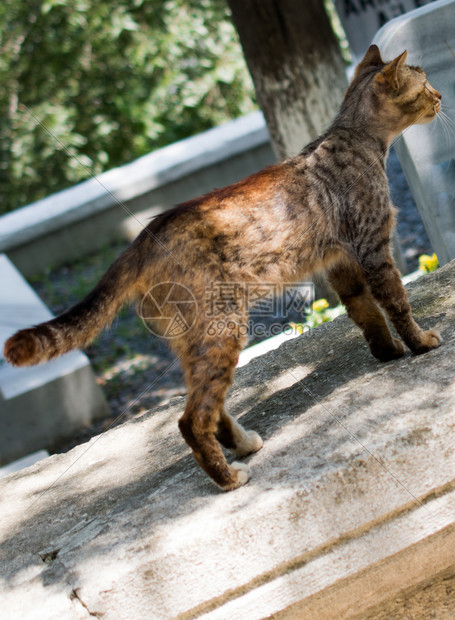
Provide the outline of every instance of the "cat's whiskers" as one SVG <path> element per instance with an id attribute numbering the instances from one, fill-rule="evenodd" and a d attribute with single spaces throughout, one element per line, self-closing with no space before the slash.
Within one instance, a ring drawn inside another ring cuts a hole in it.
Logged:
<path id="1" fill-rule="evenodd" d="M 439 112 L 436 116 L 437 121 L 433 127 L 437 128 L 441 127 L 447 142 L 447 147 L 449 148 L 453 145 L 455 136 L 455 121 L 441 108 Z"/>
<path id="2" fill-rule="evenodd" d="M 442 100 L 441 105 L 441 106 L 443 110 L 444 111 L 451 114 L 451 118 L 455 116 L 455 108 L 454 106 L 450 106 L 444 102 Z"/>
<path id="3" fill-rule="evenodd" d="M 440 118 L 446 122 L 448 126 L 449 126 L 454 129 L 455 129 L 455 121 L 453 117 L 453 112 L 452 110 L 452 115 L 449 115 L 446 111 L 446 110 L 450 111 L 450 108 L 446 107 L 447 106 L 442 106 L 439 112 Z"/>
<path id="4" fill-rule="evenodd" d="M 453 137 L 453 133 L 451 135 L 451 131 L 453 132 L 453 128 L 449 125 L 443 115 L 442 115 L 438 117 L 438 121 L 435 125 L 437 128 L 441 127 L 445 137 L 446 138 L 447 146 L 450 147 L 451 140 Z"/>

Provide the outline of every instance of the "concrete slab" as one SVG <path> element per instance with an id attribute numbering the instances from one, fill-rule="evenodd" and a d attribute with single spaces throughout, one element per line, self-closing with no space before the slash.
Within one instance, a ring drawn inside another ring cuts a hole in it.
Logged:
<path id="1" fill-rule="evenodd" d="M 0 537 L 2 613 L 8 618 L 35 618 L 38 600 L 41 618 L 102 617 L 108 619 L 268 618 L 365 618 L 373 610 L 377 617 L 399 597 L 407 596 L 409 617 L 424 617 L 409 592 L 418 592 L 455 567 L 455 274 L 455 262 L 411 285 L 411 296 L 416 318 L 422 326 L 441 329 L 444 345 L 423 356 L 411 356 L 383 365 L 372 358 L 359 332 L 345 316 L 285 344 L 239 369 L 228 403 L 230 411 L 265 438 L 264 448 L 248 459 L 253 475 L 249 485 L 223 495 L 194 463 L 175 426 L 185 404 L 182 398 L 95 438 L 68 453 L 54 456 L 0 481 Z M 454 617 L 454 598 L 446 594 L 431 605 L 432 617 Z"/>
<path id="2" fill-rule="evenodd" d="M 7 364 L 3 357 L 3 343 L 18 329 L 52 319 L 52 314 L 5 255 L 0 256 L 0 333 L 0 464 L 4 464 L 38 449 L 50 447 L 57 441 L 70 436 L 76 430 L 91 422 L 108 414 L 108 406 L 101 390 L 97 384 L 87 356 L 78 351 L 69 353 L 56 360 L 31 368 L 14 368 Z"/>

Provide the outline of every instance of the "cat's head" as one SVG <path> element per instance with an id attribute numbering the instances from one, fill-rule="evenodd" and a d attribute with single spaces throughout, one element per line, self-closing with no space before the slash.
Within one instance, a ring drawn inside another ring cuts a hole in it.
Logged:
<path id="1" fill-rule="evenodd" d="M 425 73 L 420 67 L 405 65 L 407 52 L 405 51 L 390 62 L 384 62 L 377 46 L 372 44 L 357 67 L 349 90 L 352 98 L 359 95 L 361 89 L 369 92 L 368 103 L 375 120 L 387 127 L 392 135 L 400 133 L 404 128 L 416 123 L 427 123 L 434 119 L 441 107 L 441 95 L 429 83 Z"/>

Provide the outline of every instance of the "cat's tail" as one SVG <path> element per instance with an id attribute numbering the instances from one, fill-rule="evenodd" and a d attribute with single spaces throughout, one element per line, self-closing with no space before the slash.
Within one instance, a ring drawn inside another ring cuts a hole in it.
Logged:
<path id="1" fill-rule="evenodd" d="M 54 319 L 27 329 L 20 330 L 6 341 L 4 348 L 4 358 L 14 366 L 28 366 L 47 361 L 74 349 L 87 346 L 103 328 L 111 323 L 124 304 L 130 302 L 135 296 L 135 289 L 139 268 L 135 259 L 134 245 L 129 247 L 112 265 L 92 291 L 79 303 Z"/>

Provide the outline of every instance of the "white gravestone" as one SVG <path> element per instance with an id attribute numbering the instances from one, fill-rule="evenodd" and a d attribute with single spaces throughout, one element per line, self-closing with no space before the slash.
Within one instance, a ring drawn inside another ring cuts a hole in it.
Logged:
<path id="1" fill-rule="evenodd" d="M 401 15 L 430 3 L 435 0 L 335 0 L 335 5 L 347 37 L 354 56 L 359 57 L 363 55 L 377 31 L 389 21 Z"/>

